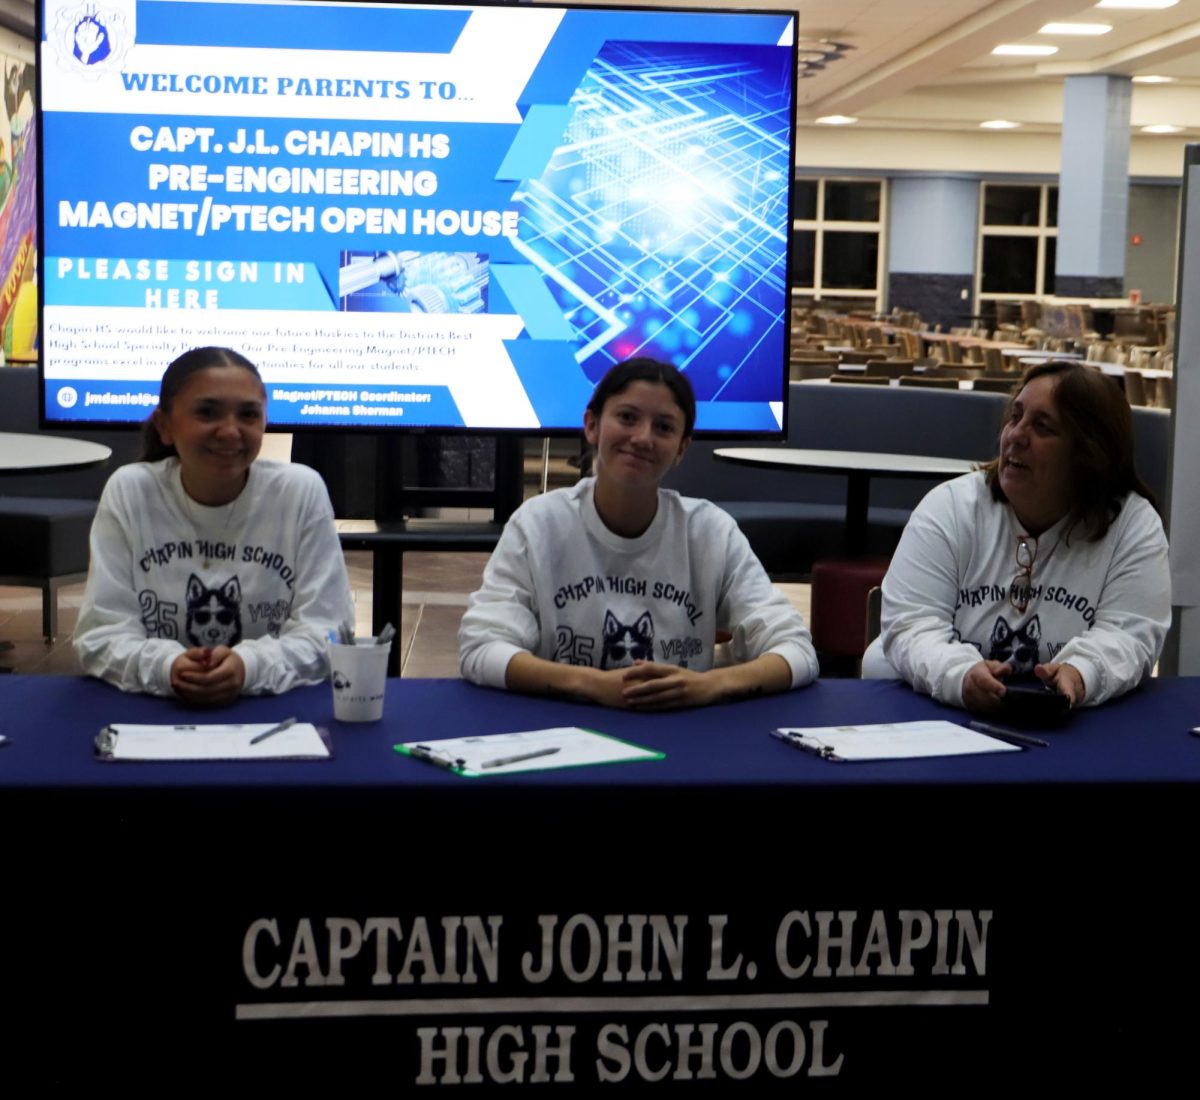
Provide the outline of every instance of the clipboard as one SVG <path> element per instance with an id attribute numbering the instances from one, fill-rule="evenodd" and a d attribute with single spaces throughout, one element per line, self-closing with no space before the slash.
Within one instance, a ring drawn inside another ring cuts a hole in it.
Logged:
<path id="1" fill-rule="evenodd" d="M 404 743 L 393 746 L 396 752 L 464 777 L 480 778 L 536 771 L 665 759 L 665 753 L 640 746 L 598 731 L 581 727 L 557 727 L 548 729 Z"/>
<path id="2" fill-rule="evenodd" d="M 95 758 L 106 763 L 135 762 L 181 762 L 279 760 L 332 760 L 332 747 L 328 730 L 306 723 L 296 723 L 256 744 L 251 744 L 252 739 L 272 729 L 275 724 L 267 722 L 250 724 L 148 725 L 114 723 L 104 727 L 94 738 Z"/>
<path id="3" fill-rule="evenodd" d="M 942 719 L 921 721 L 805 728 L 786 728 L 771 730 L 771 736 L 791 746 L 826 760 L 841 763 L 926 758 L 1004 752 L 1022 752 L 1022 746 Z"/>

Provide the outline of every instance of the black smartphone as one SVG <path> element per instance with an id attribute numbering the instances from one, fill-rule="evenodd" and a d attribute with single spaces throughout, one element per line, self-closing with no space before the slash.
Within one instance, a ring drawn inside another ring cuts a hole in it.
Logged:
<path id="1" fill-rule="evenodd" d="M 1019 677 L 1004 681 L 1006 690 L 1002 700 L 998 717 L 1004 723 L 1023 728 L 1053 728 L 1065 723 L 1071 711 L 1069 698 L 1034 677 Z"/>

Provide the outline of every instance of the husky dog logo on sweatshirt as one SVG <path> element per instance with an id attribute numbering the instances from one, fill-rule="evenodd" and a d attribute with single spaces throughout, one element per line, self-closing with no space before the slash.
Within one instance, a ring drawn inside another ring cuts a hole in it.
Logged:
<path id="1" fill-rule="evenodd" d="M 637 661 L 653 661 L 654 626 L 650 612 L 644 612 L 632 625 L 622 624 L 610 610 L 605 612 L 601 668 L 606 669 L 632 666 Z"/>
<path id="2" fill-rule="evenodd" d="M 1038 649 L 1041 636 L 1041 626 L 1039 617 L 1035 615 L 1030 621 L 1014 630 L 1002 615 L 998 618 L 991 635 L 989 659 L 1009 663 L 1017 676 L 1030 673 L 1038 662 Z"/>
<path id="3" fill-rule="evenodd" d="M 193 645 L 207 647 L 236 645 L 242 639 L 241 606 L 241 585 L 236 575 L 217 587 L 209 588 L 193 573 L 188 579 L 186 607 L 186 636 Z"/>

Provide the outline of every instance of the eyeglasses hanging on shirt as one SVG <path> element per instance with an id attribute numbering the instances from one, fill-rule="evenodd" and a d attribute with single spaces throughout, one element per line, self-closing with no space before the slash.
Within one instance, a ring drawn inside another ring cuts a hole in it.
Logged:
<path id="1" fill-rule="evenodd" d="M 1022 616 L 1026 611 L 1032 598 L 1032 572 L 1038 549 L 1038 537 L 1021 534 L 1017 536 L 1016 557 L 1018 570 L 1010 587 L 1009 600 L 1012 607 Z"/>

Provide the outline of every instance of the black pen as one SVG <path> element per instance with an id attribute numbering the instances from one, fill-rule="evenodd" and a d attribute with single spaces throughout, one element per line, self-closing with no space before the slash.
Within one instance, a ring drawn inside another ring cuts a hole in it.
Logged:
<path id="1" fill-rule="evenodd" d="M 255 745 L 268 738 L 293 726 L 298 720 L 294 717 L 285 720 L 252 738 L 248 744 Z"/>
<path id="2" fill-rule="evenodd" d="M 969 724 L 972 729 L 1002 741 L 1022 747 L 1049 747 L 1048 742 L 1032 736 L 972 719 Z"/>

